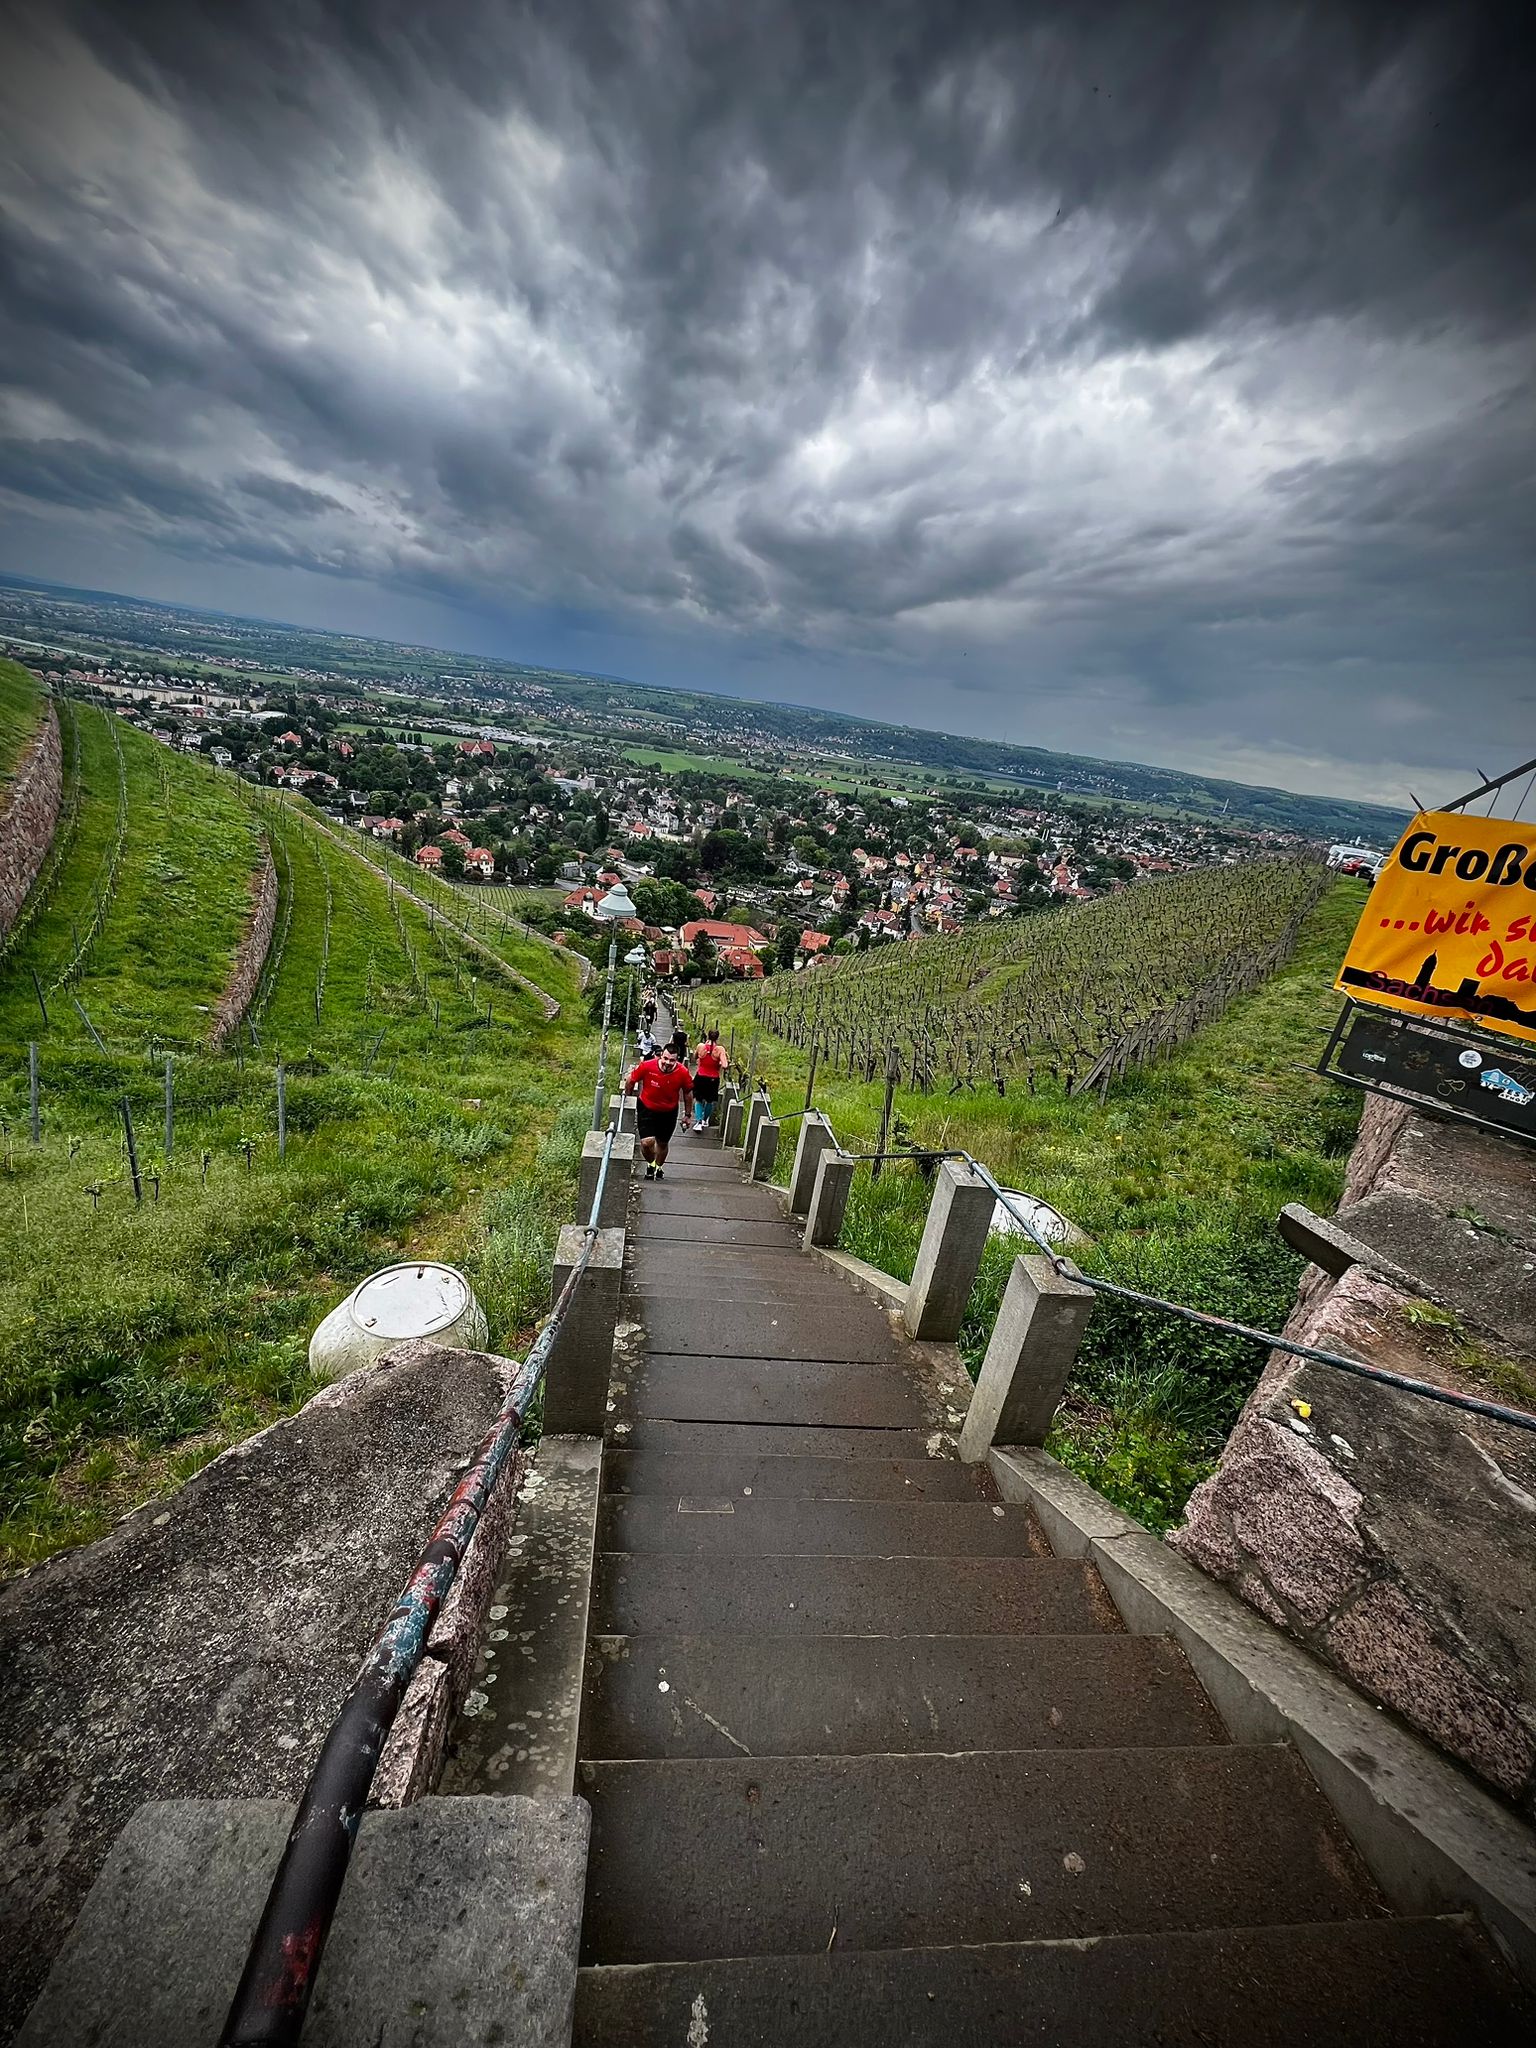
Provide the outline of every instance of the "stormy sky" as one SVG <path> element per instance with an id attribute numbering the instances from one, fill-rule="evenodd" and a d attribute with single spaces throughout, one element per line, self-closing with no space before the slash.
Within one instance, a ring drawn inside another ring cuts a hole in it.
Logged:
<path id="1" fill-rule="evenodd" d="M 301 0 L 0 4 L 0 568 L 12 572 L 1353 795 L 1434 798 L 1536 750 L 1535 128 L 1530 31 L 1513 5 L 988 3 L 984 0 L 550 0 Z"/>

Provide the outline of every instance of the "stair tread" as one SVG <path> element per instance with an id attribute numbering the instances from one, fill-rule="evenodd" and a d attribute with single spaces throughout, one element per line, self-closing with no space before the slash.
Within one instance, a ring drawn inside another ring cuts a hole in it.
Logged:
<path id="1" fill-rule="evenodd" d="M 609 1450 L 604 1461 L 604 1483 L 607 1494 L 621 1497 L 709 1495 L 808 1500 L 890 1499 L 899 1500 L 946 1499 L 974 1501 L 982 1496 L 982 1468 L 965 1466 L 948 1458 L 726 1453 L 711 1456 L 644 1449 Z"/>
<path id="2" fill-rule="evenodd" d="M 879 2048 L 898 2041 L 906 2048 L 1176 2048 L 1468 2048 L 1512 2048 L 1531 2039 L 1531 2008 L 1473 1927 L 1460 1918 L 1359 1919 L 1102 1937 L 1091 1943 L 1052 1941 L 589 1967 L 578 1975 L 574 2048 L 668 2048 L 701 2037 L 737 2048 Z"/>
<path id="3" fill-rule="evenodd" d="M 1049 1556 L 1049 1547 L 1033 1514 L 1026 1507 L 979 1500 L 818 1501 L 730 1496 L 717 1489 L 707 1493 L 675 1496 L 604 1496 L 600 1511 L 599 1544 L 604 1551 L 637 1554 L 751 1557 L 824 1555 L 951 1558 Z"/>
<path id="4" fill-rule="evenodd" d="M 824 1637 L 793 1640 L 643 1635 L 593 1637 L 589 1646 L 583 1704 L 582 1755 L 590 1759 L 796 1755 L 935 1753 L 991 1749 L 1194 1746 L 1228 1739 L 1179 1647 L 1168 1637 L 1107 1634 L 1093 1637 Z"/>
<path id="5" fill-rule="evenodd" d="M 939 1432 L 917 1427 L 724 1421 L 636 1416 L 610 1427 L 609 1449 L 682 1454 L 692 1456 L 808 1456 L 846 1458 L 929 1458 L 957 1462 L 954 1441 Z"/>
<path id="6" fill-rule="evenodd" d="M 825 1952 L 833 1938 L 849 1949 L 1059 1938 L 1356 1917 L 1382 1910 L 1368 1875 L 1297 1756 L 1286 1748 L 1213 1745 L 1192 1748 L 664 1761 L 582 1761 L 577 1781 L 594 1814 L 582 1960 L 624 1962 Z"/>
<path id="7" fill-rule="evenodd" d="M 787 1295 L 768 1304 L 704 1298 L 681 1299 L 669 1294 L 648 1299 L 643 1313 L 649 1352 L 678 1357 L 700 1356 L 712 1359 L 838 1361 L 856 1364 L 901 1363 L 906 1355 L 906 1343 L 895 1335 L 883 1310 L 844 1286 L 835 1297 L 819 1300 Z"/>
<path id="8" fill-rule="evenodd" d="M 604 1552 L 599 1555 L 590 1626 L 593 1634 L 682 1633 L 701 1635 L 1016 1635 L 1118 1632 L 1121 1624 L 1094 1568 L 1083 1561 L 1054 1558 L 740 1557 L 725 1570 L 711 1557 Z"/>
<path id="9" fill-rule="evenodd" d="M 917 1386 L 892 1363 L 734 1358 L 721 1354 L 670 1356 L 650 1353 L 628 1377 L 615 1404 L 620 1417 L 753 1424 L 773 1422 L 804 1425 L 921 1428 L 930 1418 Z"/>

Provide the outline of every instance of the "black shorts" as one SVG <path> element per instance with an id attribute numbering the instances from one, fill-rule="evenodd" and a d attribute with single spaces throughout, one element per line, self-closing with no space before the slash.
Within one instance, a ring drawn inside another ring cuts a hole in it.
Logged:
<path id="1" fill-rule="evenodd" d="M 669 1110 L 652 1110 L 638 1103 L 636 1119 L 637 1136 L 641 1139 L 649 1138 L 664 1144 L 669 1142 L 675 1131 L 678 1113 L 675 1107 Z"/>
<path id="2" fill-rule="evenodd" d="M 719 1075 L 712 1076 L 701 1073 L 695 1077 L 693 1093 L 697 1102 L 712 1104 L 718 1100 L 720 1084 Z"/>

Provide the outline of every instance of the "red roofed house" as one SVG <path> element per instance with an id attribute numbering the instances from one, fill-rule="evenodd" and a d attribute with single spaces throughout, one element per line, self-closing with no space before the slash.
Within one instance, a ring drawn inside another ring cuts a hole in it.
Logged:
<path id="1" fill-rule="evenodd" d="M 414 857 L 417 864 L 425 869 L 434 869 L 440 866 L 443 858 L 441 848 L 434 845 L 424 845 L 418 849 Z"/>
<path id="2" fill-rule="evenodd" d="M 733 973 L 752 980 L 765 977 L 763 963 L 749 947 L 727 947 L 720 952 L 720 960 Z"/>
<path id="3" fill-rule="evenodd" d="M 766 937 L 751 927 L 719 920 L 705 918 L 684 924 L 679 931 L 679 943 L 690 948 L 701 931 L 723 952 L 732 948 L 747 949 L 766 947 L 769 943 Z"/>
<path id="4" fill-rule="evenodd" d="M 468 871 L 477 873 L 487 879 L 494 875 L 495 859 L 490 849 L 481 847 L 472 849 L 466 856 L 466 867 Z"/>
<path id="5" fill-rule="evenodd" d="M 456 828 L 450 828 L 439 835 L 440 842 L 455 844 L 467 852 L 472 849 L 472 840 Z"/>
<path id="6" fill-rule="evenodd" d="M 300 747 L 303 743 L 301 736 L 297 733 L 290 730 L 278 735 L 274 744 L 289 747 Z"/>
<path id="7" fill-rule="evenodd" d="M 496 750 L 493 742 L 482 740 L 459 741 L 456 751 L 462 756 L 472 758 L 495 759 Z"/>
<path id="8" fill-rule="evenodd" d="M 590 886 L 586 886 L 567 893 L 562 900 L 562 907 L 571 910 L 579 910 L 589 916 L 596 917 L 596 905 L 603 892 Z"/>
<path id="9" fill-rule="evenodd" d="M 806 956 L 813 957 L 825 951 L 831 943 L 830 935 L 816 930 L 804 930 L 801 935 L 798 950 Z"/>

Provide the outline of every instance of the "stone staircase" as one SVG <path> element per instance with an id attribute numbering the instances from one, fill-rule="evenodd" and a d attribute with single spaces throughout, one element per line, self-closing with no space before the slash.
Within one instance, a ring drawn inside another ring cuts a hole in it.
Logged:
<path id="1" fill-rule="evenodd" d="M 1091 1564 L 1055 1557 L 1031 1513 L 996 1500 L 983 1470 L 958 1464 L 932 1354 L 895 1333 L 888 1314 L 802 1250 L 772 1191 L 742 1183 L 740 1155 L 684 1135 L 661 1183 L 639 1185 L 626 1269 L 624 1314 L 644 1332 L 632 1362 L 617 1371 L 599 1515 L 577 1782 L 593 1813 L 575 2035 L 582 2048 L 734 2048 L 747 2043 L 1243 2043 L 1430 2044 L 1513 2040 L 1522 2027 L 1507 1979 L 1469 1920 L 1395 1917 L 1293 1750 L 1231 1743 L 1174 1641 L 1127 1633 Z"/>

